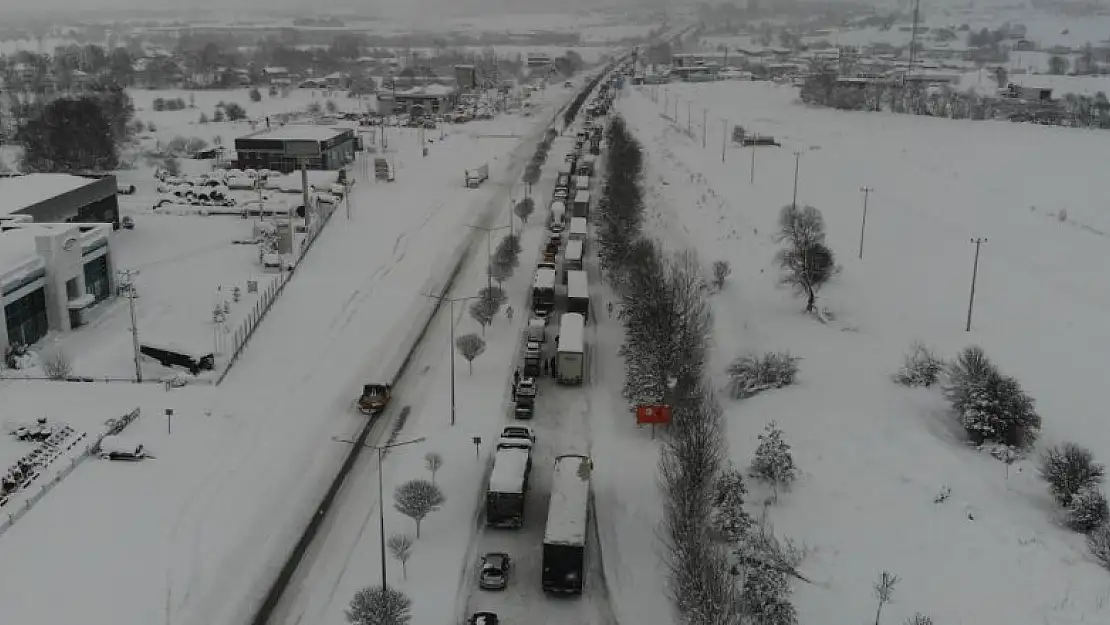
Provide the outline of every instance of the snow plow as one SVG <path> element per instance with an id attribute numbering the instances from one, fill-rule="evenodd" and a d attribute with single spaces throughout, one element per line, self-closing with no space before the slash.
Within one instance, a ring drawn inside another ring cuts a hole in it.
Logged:
<path id="1" fill-rule="evenodd" d="M 360 413 L 370 416 L 376 416 L 382 413 L 390 401 L 391 395 L 391 385 L 387 384 L 364 384 L 362 395 L 358 398 L 358 409 Z"/>

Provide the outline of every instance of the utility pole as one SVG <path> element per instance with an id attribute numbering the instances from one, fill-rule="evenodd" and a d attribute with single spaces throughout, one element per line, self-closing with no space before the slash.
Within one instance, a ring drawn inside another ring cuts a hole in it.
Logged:
<path id="1" fill-rule="evenodd" d="M 910 48 L 909 69 L 908 73 L 912 73 L 914 68 L 916 53 L 916 42 L 919 20 L 919 0 L 914 0 L 911 40 Z"/>
<path id="2" fill-rule="evenodd" d="M 754 173 L 756 158 L 756 145 L 753 144 L 751 147 L 750 164 L 750 184 L 754 184 Z M 796 188 L 796 182 L 795 184 L 795 190 Z"/>
<path id="3" fill-rule="evenodd" d="M 728 119 L 722 119 L 723 127 L 722 138 L 722 142 L 721 159 L 722 163 L 726 162 L 726 153 L 728 138 Z"/>
<path id="4" fill-rule="evenodd" d="M 454 333 L 455 319 L 454 303 L 458 301 L 466 301 L 479 298 L 479 296 L 472 296 L 456 298 L 446 298 L 446 296 L 437 296 L 424 294 L 426 297 L 437 300 L 448 300 L 450 307 L 449 332 L 450 376 L 450 426 L 456 425 L 456 394 L 455 371 L 455 337 Z"/>
<path id="5" fill-rule="evenodd" d="M 691 101 L 687 101 L 687 134 L 692 137 L 692 115 L 691 111 L 692 105 Z"/>
<path id="6" fill-rule="evenodd" d="M 306 237 L 308 236 L 310 225 L 310 200 L 307 167 L 307 159 L 303 158 L 300 161 L 303 200 L 304 206 L 304 214 Z M 290 222 L 291 243 L 295 243 L 295 239 L 292 218 Z"/>
<path id="7" fill-rule="evenodd" d="M 138 333 L 135 304 L 135 290 L 134 277 L 140 274 L 138 270 L 127 269 L 118 271 L 126 288 L 129 306 L 133 349 L 133 354 L 135 369 L 135 378 L 137 384 L 143 381 L 142 373 L 140 345 Z"/>
<path id="8" fill-rule="evenodd" d="M 796 211 L 797 205 L 797 200 L 798 180 L 800 164 L 800 156 L 802 155 L 802 151 L 795 151 L 794 154 L 796 161 L 793 185 L 793 193 L 792 206 Z M 753 153 L 753 159 L 754 157 L 754 151 Z"/>
<path id="9" fill-rule="evenodd" d="M 858 258 L 863 259 L 864 239 L 868 206 L 869 194 L 874 191 L 874 188 L 863 186 L 859 189 L 864 195 L 861 227 Z"/>
<path id="10" fill-rule="evenodd" d="M 703 108 L 702 141 L 703 145 L 703 149 L 706 148 L 707 142 L 707 135 L 706 137 L 707 129 L 707 109 Z"/>
<path id="11" fill-rule="evenodd" d="M 379 499 L 378 503 L 379 513 L 380 545 L 380 563 L 382 579 L 381 583 L 383 592 L 388 590 L 386 558 L 387 560 L 384 513 L 383 457 L 385 452 L 394 448 L 425 442 L 425 437 L 420 437 L 415 439 L 378 446 L 362 443 L 358 441 L 333 437 L 333 441 L 356 445 L 376 451 L 378 467 L 378 491 Z"/>
<path id="12" fill-rule="evenodd" d="M 970 241 L 975 244 L 976 248 L 974 259 L 972 280 L 971 285 L 968 311 L 965 331 L 970 331 L 976 287 L 978 263 L 982 244 L 989 241 L 985 238 L 975 238 Z"/>

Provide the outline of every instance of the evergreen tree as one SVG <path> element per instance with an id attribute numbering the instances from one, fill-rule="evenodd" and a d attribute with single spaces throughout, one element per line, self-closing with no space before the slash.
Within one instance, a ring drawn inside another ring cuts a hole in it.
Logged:
<path id="1" fill-rule="evenodd" d="M 105 115 L 98 98 L 84 97 L 78 99 L 61 98 L 48 103 L 37 116 L 24 123 L 16 133 L 16 142 L 25 149 L 23 155 L 25 170 L 40 172 L 102 172 L 118 168 L 118 154 L 111 123 Z"/>
<path id="2" fill-rule="evenodd" d="M 716 481 L 712 512 L 710 520 L 713 529 L 727 542 L 734 543 L 740 540 L 752 525 L 753 521 L 744 509 L 744 499 L 747 493 L 742 473 L 734 467 L 730 466 L 721 472 Z"/>
<path id="3" fill-rule="evenodd" d="M 776 500 L 779 488 L 787 486 L 796 479 L 797 473 L 789 444 L 783 439 L 783 432 L 777 426 L 776 421 L 771 421 L 766 427 L 764 432 L 758 436 L 760 442 L 755 452 L 751 465 L 751 476 L 772 486 Z"/>

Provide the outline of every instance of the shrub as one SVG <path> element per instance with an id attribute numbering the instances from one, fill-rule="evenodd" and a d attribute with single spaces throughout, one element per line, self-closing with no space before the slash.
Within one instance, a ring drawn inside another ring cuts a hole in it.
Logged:
<path id="1" fill-rule="evenodd" d="M 1102 483 L 1105 476 L 1105 465 L 1095 462 L 1091 451 L 1074 443 L 1069 442 L 1048 448 L 1041 457 L 1040 475 L 1048 484 L 1051 493 L 1058 504 L 1065 507 L 1070 506 L 1073 497 L 1085 488 L 1094 487 Z"/>
<path id="2" fill-rule="evenodd" d="M 262 98 L 261 92 L 256 88 L 252 88 L 249 93 L 249 97 L 252 102 L 260 102 Z"/>
<path id="3" fill-rule="evenodd" d="M 712 267 L 713 279 L 712 283 L 715 289 L 719 291 L 723 288 L 726 279 L 731 273 L 731 267 L 727 260 L 719 260 L 714 262 Z"/>
<path id="4" fill-rule="evenodd" d="M 911 387 L 930 387 L 937 382 L 944 367 L 943 360 L 935 356 L 933 352 L 923 344 L 915 341 L 911 346 L 910 351 L 904 358 L 904 362 L 901 368 L 892 376 L 895 382 L 901 385 Z"/>
<path id="5" fill-rule="evenodd" d="M 41 354 L 41 365 L 46 376 L 52 380 L 65 380 L 72 374 L 72 363 L 64 351 L 59 348 L 53 348 Z"/>
<path id="6" fill-rule="evenodd" d="M 750 355 L 737 358 L 728 369 L 730 395 L 735 399 L 747 398 L 771 388 L 780 388 L 794 383 L 798 369 L 797 363 L 799 358 L 790 356 L 787 352 L 769 352 L 760 357 Z"/>
<path id="7" fill-rule="evenodd" d="M 1087 545 L 1090 553 L 1105 569 L 1110 570 L 1110 523 L 1104 523 L 1087 534 Z"/>
<path id="8" fill-rule="evenodd" d="M 1066 511 L 1065 524 L 1074 531 L 1087 533 L 1104 524 L 1110 519 L 1110 507 L 1105 496 L 1097 486 L 1089 485 L 1076 493 Z"/>

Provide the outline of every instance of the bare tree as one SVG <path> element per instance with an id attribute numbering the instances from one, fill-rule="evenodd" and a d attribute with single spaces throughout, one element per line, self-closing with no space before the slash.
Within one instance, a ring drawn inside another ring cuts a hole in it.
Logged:
<path id="1" fill-rule="evenodd" d="M 513 211 L 522 222 L 526 223 L 533 212 L 535 208 L 535 201 L 530 197 L 526 197 L 516 204 Z"/>
<path id="2" fill-rule="evenodd" d="M 351 625 L 408 625 L 411 621 L 411 601 L 403 592 L 390 588 L 384 588 L 375 586 L 362 589 L 357 592 L 351 602 L 350 606 L 345 612 L 347 620 Z"/>
<path id="3" fill-rule="evenodd" d="M 441 489 L 435 484 L 429 481 L 420 479 L 415 479 L 404 483 L 397 487 L 394 494 L 395 508 L 404 515 L 413 519 L 416 525 L 416 538 L 420 537 L 421 523 L 430 512 L 437 510 L 442 506 L 446 499 Z"/>
<path id="4" fill-rule="evenodd" d="M 713 286 L 718 291 L 722 290 L 726 279 L 731 273 L 731 267 L 729 262 L 724 260 L 718 260 L 713 263 L 712 269 L 713 273 Z"/>
<path id="5" fill-rule="evenodd" d="M 456 338 L 456 347 L 461 355 L 467 360 L 470 368 L 469 373 L 472 374 L 472 364 L 475 359 L 485 351 L 486 343 L 482 338 L 475 334 L 471 333 Z"/>
<path id="6" fill-rule="evenodd" d="M 387 546 L 392 556 L 402 564 L 403 578 L 407 580 L 407 561 L 411 556 L 414 544 L 414 540 L 412 536 L 407 534 L 392 534 L 387 541 Z"/>
<path id="7" fill-rule="evenodd" d="M 751 355 L 739 357 L 730 364 L 727 370 L 730 395 L 735 399 L 748 398 L 765 390 L 783 387 L 794 383 L 798 370 L 798 359 L 785 352 L 769 352 L 760 357 Z"/>
<path id="8" fill-rule="evenodd" d="M 1110 570 L 1110 524 L 1105 523 L 1087 534 L 1086 540 L 1089 552 L 1101 565 L 1105 569 Z"/>
<path id="9" fill-rule="evenodd" d="M 513 271 L 512 265 L 502 261 L 503 259 L 495 255 L 487 270 L 490 276 L 497 284 L 499 288 L 502 287 L 504 281 L 512 275 Z"/>
<path id="10" fill-rule="evenodd" d="M 877 610 L 875 620 L 875 625 L 880 625 L 881 613 L 884 605 L 891 602 L 895 588 L 899 580 L 898 576 L 885 570 L 880 575 L 873 587 L 874 594 L 878 602 Z"/>
<path id="11" fill-rule="evenodd" d="M 59 347 L 55 347 L 41 353 L 40 359 L 42 368 L 47 377 L 53 380 L 65 380 L 72 374 L 72 364 L 66 353 Z"/>
<path id="12" fill-rule="evenodd" d="M 433 451 L 434 452 L 428 452 L 425 456 L 425 466 L 430 471 L 432 479 L 432 483 L 435 484 L 436 478 L 436 474 L 443 465 L 444 460 L 441 454 Z"/>
<path id="13" fill-rule="evenodd" d="M 489 326 L 499 310 L 499 306 L 494 301 L 483 298 L 480 298 L 473 301 L 469 309 L 472 318 L 479 323 L 482 328 L 483 336 L 487 326 Z"/>
<path id="14" fill-rule="evenodd" d="M 910 352 L 905 356 L 903 366 L 892 377 L 895 382 L 903 386 L 916 387 L 931 387 L 937 382 L 944 369 L 944 361 L 936 356 L 929 348 L 919 341 L 915 341 L 910 348 Z"/>
<path id="15" fill-rule="evenodd" d="M 807 298 L 806 312 L 815 312 L 817 291 L 836 273 L 835 256 L 825 244 L 825 225 L 821 211 L 811 206 L 786 205 L 780 212 L 779 223 L 780 228 L 775 241 L 787 243 L 787 247 L 779 252 L 776 257 L 782 270 L 781 283 L 796 289 Z"/>

